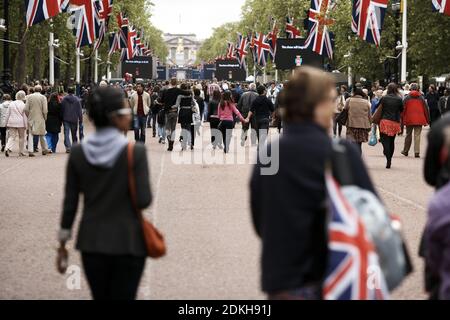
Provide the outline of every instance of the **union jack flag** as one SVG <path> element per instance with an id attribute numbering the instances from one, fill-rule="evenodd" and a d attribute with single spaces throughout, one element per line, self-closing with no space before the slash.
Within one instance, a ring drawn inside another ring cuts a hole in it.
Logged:
<path id="1" fill-rule="evenodd" d="M 241 33 L 238 33 L 238 46 L 236 50 L 237 52 L 237 57 L 241 67 L 245 68 L 246 64 L 246 60 L 245 59 L 248 54 L 247 47 L 248 49 L 249 43 L 248 38 L 243 36 Z"/>
<path id="2" fill-rule="evenodd" d="M 269 53 L 273 61 L 275 60 L 276 50 L 277 46 L 278 32 L 279 31 L 277 25 L 276 26 L 276 21 L 272 18 L 273 25 L 271 30 L 267 36 L 267 39 L 270 46 L 270 50 Z"/>
<path id="3" fill-rule="evenodd" d="M 59 14 L 68 10 L 69 0 L 25 0 L 25 5 L 27 9 L 26 14 L 26 19 L 28 27 L 44 21 L 54 17 Z"/>
<path id="4" fill-rule="evenodd" d="M 77 48 L 87 45 L 93 44 L 95 40 L 97 35 L 98 21 L 98 15 L 96 6 L 94 0 L 70 0 L 71 7 L 70 9 L 74 18 L 75 25 L 74 30 L 74 34 L 76 37 L 76 44 Z"/>
<path id="5" fill-rule="evenodd" d="M 253 41 L 255 58 L 256 63 L 261 66 L 265 66 L 267 63 L 267 58 L 271 51 L 271 47 L 267 40 L 267 36 L 263 33 L 255 33 L 255 37 Z"/>
<path id="6" fill-rule="evenodd" d="M 227 42 L 227 49 L 226 58 L 229 59 L 236 59 L 236 49 L 234 44 L 230 42 Z"/>
<path id="7" fill-rule="evenodd" d="M 286 33 L 286 37 L 289 39 L 295 39 L 300 37 L 301 36 L 301 32 L 294 24 L 294 18 L 286 17 L 286 27 L 285 25 Z"/>
<path id="8" fill-rule="evenodd" d="M 373 243 L 369 238 L 364 225 L 358 213 L 346 199 L 342 193 L 338 184 L 330 174 L 327 174 L 326 181 L 331 210 L 331 214 L 328 229 L 329 235 L 328 268 L 326 278 L 323 287 L 323 294 L 326 300 L 383 300 L 388 299 L 389 295 L 384 277 L 379 264 L 379 260 Z"/>
<path id="9" fill-rule="evenodd" d="M 387 6 L 389 0 L 353 0 L 352 15 L 352 30 L 362 39 L 377 46 L 380 46 L 381 37 L 381 33 Z"/>
<path id="10" fill-rule="evenodd" d="M 109 50 L 108 54 L 111 55 L 115 52 L 120 49 L 119 44 L 120 40 L 119 39 L 119 34 L 116 32 L 114 32 L 109 34 Z"/>
<path id="11" fill-rule="evenodd" d="M 108 28 L 110 16 L 112 15 L 112 8 L 113 0 L 98 0 L 95 2 L 96 8 L 96 30 L 97 40 L 94 47 L 94 51 L 98 49 L 102 43 Z"/>
<path id="12" fill-rule="evenodd" d="M 329 12 L 334 6 L 334 2 L 327 0 L 311 0 L 311 10 L 310 8 L 308 15 L 309 22 L 308 26 L 309 30 L 309 34 L 304 46 L 321 55 L 324 55 L 324 48 L 326 51 L 327 56 L 331 59 L 333 58 L 333 41 L 334 37 L 327 27 L 335 23 L 333 19 L 328 18 Z"/>
<path id="13" fill-rule="evenodd" d="M 135 49 L 135 42 L 137 37 L 137 33 L 134 27 L 130 26 L 128 30 L 128 35 L 126 53 L 126 58 L 129 60 L 133 59 L 133 56 L 134 58 L 136 52 Z"/>
<path id="14" fill-rule="evenodd" d="M 444 14 L 450 16 L 450 0 L 432 0 L 434 10 Z"/>

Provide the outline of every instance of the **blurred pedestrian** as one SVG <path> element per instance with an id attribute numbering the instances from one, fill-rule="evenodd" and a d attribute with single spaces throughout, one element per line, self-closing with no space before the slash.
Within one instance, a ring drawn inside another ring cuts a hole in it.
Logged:
<path id="1" fill-rule="evenodd" d="M 369 132 L 371 128 L 371 106 L 367 99 L 367 98 L 362 89 L 356 85 L 353 91 L 353 96 L 346 100 L 346 104 L 344 109 L 348 110 L 348 117 L 346 125 L 347 129 L 347 139 L 355 144 L 358 148 L 362 155 L 362 143 L 368 142 L 368 138 Z"/>
<path id="2" fill-rule="evenodd" d="M 50 97 L 48 104 L 48 114 L 46 122 L 46 139 L 48 146 L 52 153 L 56 153 L 56 150 L 59 139 L 59 135 L 61 131 L 62 121 L 62 110 L 61 105 L 58 100 L 58 95 L 54 92 Z"/>
<path id="3" fill-rule="evenodd" d="M 6 117 L 6 123 L 8 140 L 5 149 L 5 156 L 8 158 L 14 147 L 16 139 L 19 138 L 19 156 L 25 156 L 25 150 L 24 146 L 25 140 L 25 135 L 28 123 L 27 117 L 25 113 L 25 104 L 26 94 L 22 89 L 16 93 L 16 100 L 9 104 L 8 111 Z"/>
<path id="4" fill-rule="evenodd" d="M 265 144 L 267 137 L 269 129 L 270 123 L 270 119 L 275 109 L 271 99 L 267 97 L 266 89 L 264 86 L 260 85 L 257 89 L 258 96 L 253 102 L 251 106 L 249 114 L 248 114 L 246 123 L 249 123 L 253 116 L 255 118 L 256 128 L 255 128 L 259 146 Z"/>
<path id="5" fill-rule="evenodd" d="M 243 117 L 237 109 L 235 104 L 233 101 L 232 96 L 230 91 L 226 91 L 222 94 L 222 98 L 218 108 L 218 116 L 220 121 L 219 125 L 219 129 L 222 134 L 223 143 L 224 147 L 224 153 L 229 153 L 229 149 L 233 130 L 234 126 L 234 114 L 244 123 L 248 123 L 248 120 L 243 118 Z"/>
<path id="6" fill-rule="evenodd" d="M 2 103 L 0 103 L 0 136 L 1 148 L 1 152 L 5 152 L 6 142 L 6 132 L 7 128 L 6 124 L 7 120 L 8 109 L 11 102 L 11 96 L 8 94 L 4 94 L 2 98 Z"/>
<path id="7" fill-rule="evenodd" d="M 441 112 L 439 108 L 439 101 L 440 97 L 439 94 L 436 89 L 435 85 L 430 85 L 428 89 L 428 93 L 425 95 L 425 99 L 427 102 L 430 114 L 430 125 L 432 126 L 436 121 L 440 119 L 441 115 Z"/>
<path id="8" fill-rule="evenodd" d="M 73 147 L 67 164 L 65 194 L 59 234 L 60 247 L 58 251 L 58 270 L 62 273 L 66 272 L 67 256 L 66 242 L 70 240 L 78 206 L 79 196 L 83 195 L 84 201 L 83 216 L 80 223 L 76 248 L 80 251 L 84 270 L 94 300 L 135 300 L 139 284 L 145 264 L 147 250 L 142 229 L 141 220 L 133 208 L 129 190 L 127 149 L 129 142 L 121 133 L 128 130 L 132 115 L 130 109 L 126 106 L 123 91 L 112 87 L 96 88 L 90 93 L 87 103 L 89 117 L 96 127 L 96 131 L 79 145 Z M 146 149 L 144 144 L 135 144 L 134 149 L 134 167 L 138 208 L 143 209 L 149 206 L 152 201 Z"/>
<path id="9" fill-rule="evenodd" d="M 131 96 L 130 101 L 130 105 L 133 111 L 134 117 L 134 126 L 135 138 L 136 142 L 146 143 L 146 134 L 147 118 L 150 112 L 151 103 L 151 99 L 149 94 L 144 90 L 144 86 L 142 83 L 138 83 L 136 87 L 137 91 Z"/>
<path id="10" fill-rule="evenodd" d="M 66 153 L 70 153 L 73 144 L 77 144 L 79 140 L 78 139 L 77 133 L 79 126 L 83 121 L 82 109 L 80 100 L 75 94 L 75 88 L 71 86 L 68 90 L 68 95 L 62 100 L 61 104 L 61 108 L 64 130 L 64 142 L 66 150 Z"/>

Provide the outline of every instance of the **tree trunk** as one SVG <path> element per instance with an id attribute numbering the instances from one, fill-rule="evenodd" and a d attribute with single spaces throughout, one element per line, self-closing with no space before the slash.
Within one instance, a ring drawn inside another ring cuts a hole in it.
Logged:
<path id="1" fill-rule="evenodd" d="M 72 63 L 71 59 L 72 55 L 72 48 L 70 45 L 66 47 L 66 61 L 69 63 L 66 65 L 65 72 L 64 81 L 66 86 L 69 85 L 71 77 L 71 73 L 72 69 L 71 67 Z"/>
<path id="2" fill-rule="evenodd" d="M 25 19 L 22 19 L 19 28 L 19 35 L 25 35 L 21 43 L 18 48 L 17 59 L 15 70 L 15 80 L 20 84 L 25 83 L 25 76 L 27 64 L 27 38 L 25 32 Z M 20 7 L 20 12 L 25 12 L 25 4 L 22 0 Z M 14 59 L 10 61 L 15 61 Z"/>

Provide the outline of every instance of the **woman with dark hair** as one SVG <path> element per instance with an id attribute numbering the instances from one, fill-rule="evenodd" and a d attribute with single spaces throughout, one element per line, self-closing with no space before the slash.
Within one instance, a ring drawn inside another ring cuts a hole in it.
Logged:
<path id="1" fill-rule="evenodd" d="M 368 142 L 368 138 L 371 127 L 371 106 L 367 99 L 367 97 L 362 88 L 356 85 L 353 91 L 353 96 L 347 99 L 344 109 L 348 110 L 348 117 L 346 125 L 347 129 L 347 139 L 355 143 L 362 155 L 362 143 Z"/>
<path id="2" fill-rule="evenodd" d="M 214 149 L 218 148 L 223 148 L 220 136 L 219 126 L 220 120 L 218 114 L 218 109 L 221 99 L 221 94 L 219 90 L 214 90 L 208 104 L 208 111 L 207 113 L 211 131 L 211 142 Z"/>
<path id="3" fill-rule="evenodd" d="M 235 103 L 233 101 L 232 95 L 230 91 L 225 91 L 222 96 L 218 109 L 218 116 L 220 121 L 219 126 L 220 132 L 221 130 L 224 147 L 224 152 L 228 154 L 234 125 L 234 120 L 233 115 L 235 115 L 240 119 L 242 123 L 248 123 L 248 120 L 243 118 L 243 117 L 236 107 Z"/>
<path id="4" fill-rule="evenodd" d="M 391 169 L 391 164 L 395 149 L 395 138 L 401 131 L 400 121 L 403 110 L 403 103 L 402 99 L 399 95 L 399 91 L 398 86 L 394 83 L 390 83 L 387 88 L 387 95 L 380 99 L 377 109 L 382 107 L 380 125 L 380 136 L 383 147 L 383 153 L 385 156 L 387 161 L 386 168 Z"/>
<path id="5" fill-rule="evenodd" d="M 156 137 L 157 127 L 157 117 L 159 112 L 162 108 L 162 104 L 159 101 L 160 88 L 157 84 L 153 89 L 153 90 L 151 94 L 151 114 L 148 118 L 147 128 L 148 127 L 149 129 L 152 125 L 152 129 L 153 137 Z"/>
<path id="6" fill-rule="evenodd" d="M 57 93 L 51 93 L 48 104 L 48 111 L 46 123 L 46 133 L 45 137 L 49 148 L 52 152 L 52 153 L 56 153 L 56 150 L 59 139 L 59 133 L 61 132 L 62 120 L 62 114 L 61 103 L 59 102 L 59 98 Z"/>
<path id="7" fill-rule="evenodd" d="M 330 167 L 333 157 L 332 141 L 328 133 L 331 131 L 336 99 L 337 95 L 333 78 L 321 70 L 309 67 L 299 67 L 284 88 L 281 104 L 285 111 L 283 119 L 284 127 L 283 135 L 268 145 L 268 151 L 272 149 L 272 165 L 276 160 L 277 170 L 269 173 L 262 170 L 272 169 L 259 160 L 254 168 L 250 185 L 252 219 L 256 231 L 262 242 L 262 287 L 270 299 L 300 300 L 313 299 L 322 299 L 322 290 L 326 276 L 328 252 L 327 233 L 327 195 L 325 177 L 326 168 Z M 368 190 L 374 190 L 364 166 L 361 157 L 353 144 L 343 140 L 338 145 L 340 151 L 345 157 L 345 161 L 352 170 L 346 173 L 354 177 L 354 184 Z"/>
<path id="8" fill-rule="evenodd" d="M 87 105 L 89 117 L 93 122 L 97 130 L 80 144 L 73 147 L 67 164 L 65 194 L 59 234 L 60 247 L 58 251 L 58 270 L 63 274 L 67 266 L 67 256 L 66 243 L 70 238 L 77 211 L 79 196 L 83 195 L 84 207 L 76 247 L 81 253 L 83 267 L 94 299 L 109 300 L 131 300 L 135 298 L 145 263 L 147 252 L 140 218 L 134 210 L 129 190 L 128 163 L 127 152 L 129 143 L 122 133 L 128 130 L 132 115 L 131 109 L 126 105 L 126 99 L 122 90 L 111 87 L 95 88 L 88 96 Z M 144 144 L 136 144 L 133 148 L 134 168 L 136 188 L 136 205 L 140 210 L 148 207 L 152 201 L 146 149 Z"/>
<path id="9" fill-rule="evenodd" d="M 188 142 L 190 145 L 192 151 L 194 149 L 195 137 L 193 121 L 192 115 L 196 112 L 196 103 L 192 95 L 185 95 L 179 95 L 176 102 L 176 105 L 179 111 L 178 116 L 178 123 L 180 123 L 182 131 L 181 134 L 180 139 L 182 151 L 186 150 Z M 188 92 L 189 86 L 184 82 L 180 87 L 181 90 Z"/>

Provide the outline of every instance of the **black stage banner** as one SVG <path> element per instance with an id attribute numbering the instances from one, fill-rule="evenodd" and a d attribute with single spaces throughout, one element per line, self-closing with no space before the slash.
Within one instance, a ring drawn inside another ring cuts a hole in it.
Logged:
<path id="1" fill-rule="evenodd" d="M 153 79 L 153 57 L 139 56 L 129 60 L 124 60 L 122 63 L 122 77 L 127 73 L 131 74 L 135 78 L 149 79 Z"/>
<path id="2" fill-rule="evenodd" d="M 216 68 L 215 77 L 220 81 L 246 81 L 246 70 L 242 68 L 237 60 L 233 60 L 220 60 L 216 61 Z"/>
<path id="3" fill-rule="evenodd" d="M 313 66 L 318 68 L 323 69 L 324 60 L 322 56 L 314 52 L 309 49 L 301 49 L 304 45 L 305 39 L 281 39 L 283 38 L 277 40 L 277 50 L 275 60 L 276 65 L 277 69 L 282 70 L 290 70 L 303 65 Z"/>

